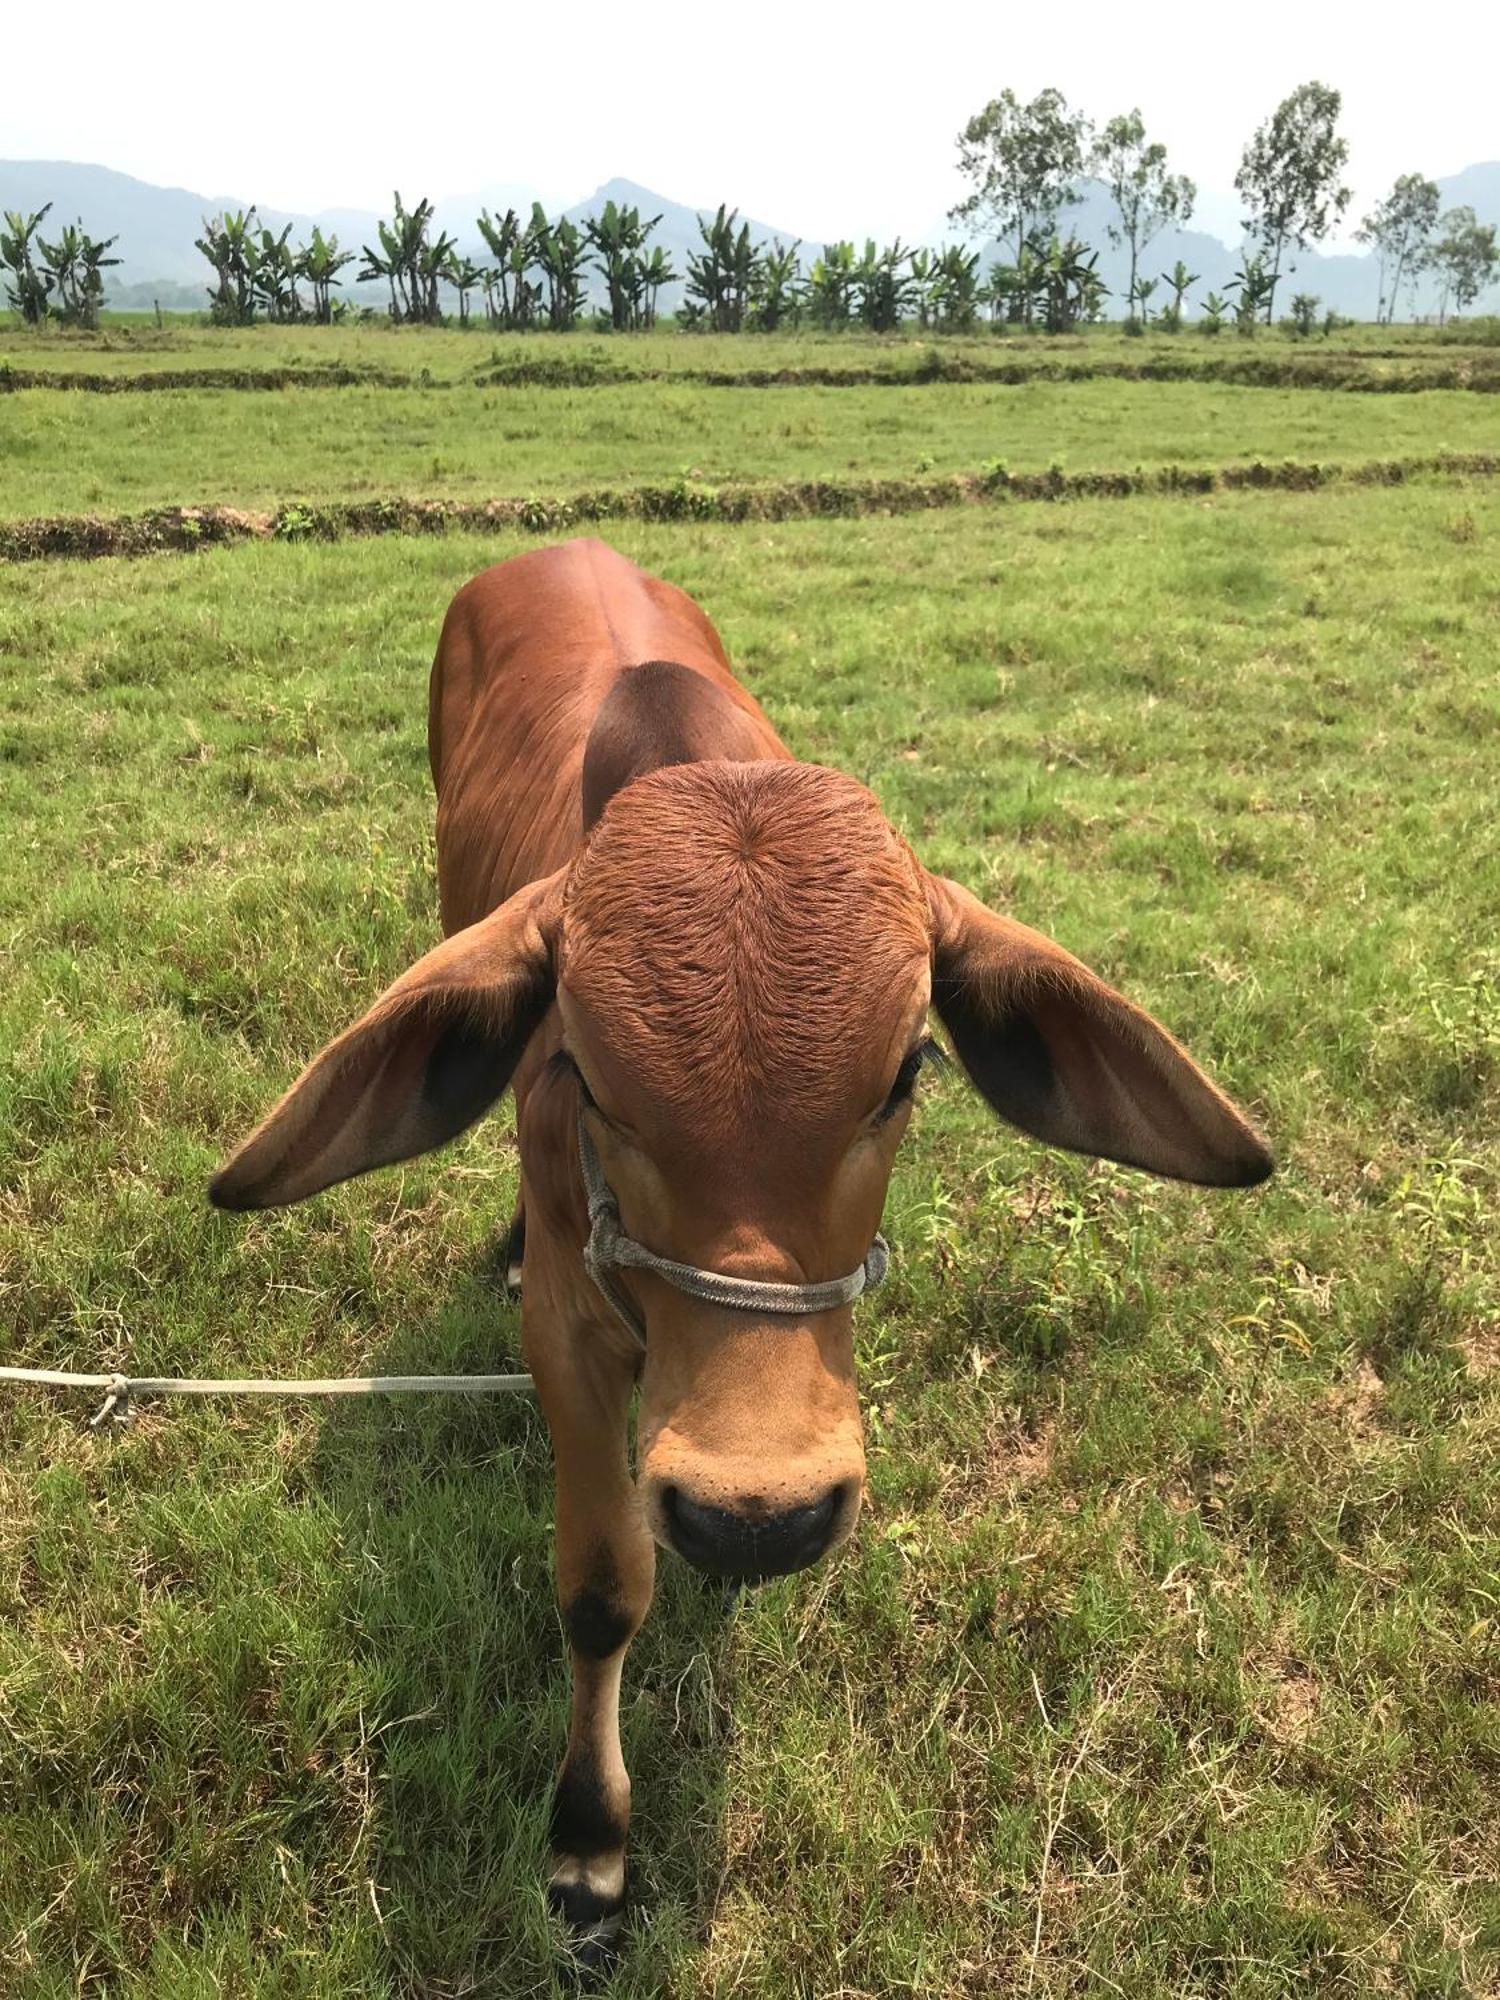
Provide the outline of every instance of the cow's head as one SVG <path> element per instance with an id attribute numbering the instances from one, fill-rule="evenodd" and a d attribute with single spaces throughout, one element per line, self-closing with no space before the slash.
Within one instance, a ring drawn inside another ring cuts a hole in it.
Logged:
<path id="1" fill-rule="evenodd" d="M 1045 1142 L 1202 1184 L 1250 1186 L 1271 1171 L 1265 1143 L 1163 1028 L 1046 938 L 988 910 L 957 885 L 924 871 L 863 786 L 819 766 L 769 763 L 680 765 L 636 781 L 613 799 L 578 859 L 432 951 L 319 1057 L 213 1184 L 221 1205 L 258 1208 L 297 1200 L 350 1175 L 434 1148 L 462 1131 L 502 1094 L 529 1039 L 556 1002 L 564 1041 L 555 1067 L 572 1071 L 590 1134 L 629 1235 L 666 1259 L 733 1276 L 806 1284 L 857 1268 L 875 1235 L 935 1008 L 972 1080 L 1003 1118 Z M 637 1450 L 642 1495 L 655 1533 L 706 1570 L 750 1575 L 803 1567 L 848 1533 L 859 1509 L 863 1464 L 849 1306 L 792 1319 L 706 1305 L 650 1273 L 625 1275 L 647 1329 Z"/>

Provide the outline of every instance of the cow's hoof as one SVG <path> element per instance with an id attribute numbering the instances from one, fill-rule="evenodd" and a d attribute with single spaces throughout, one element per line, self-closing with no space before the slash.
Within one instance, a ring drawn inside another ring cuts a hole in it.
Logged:
<path id="1" fill-rule="evenodd" d="M 568 1971 L 585 1976 L 607 1972 L 617 1959 L 625 1909 L 624 1895 L 606 1895 L 571 1873 L 555 1875 L 548 1888 L 549 1905 L 566 1926 L 566 1959 Z"/>

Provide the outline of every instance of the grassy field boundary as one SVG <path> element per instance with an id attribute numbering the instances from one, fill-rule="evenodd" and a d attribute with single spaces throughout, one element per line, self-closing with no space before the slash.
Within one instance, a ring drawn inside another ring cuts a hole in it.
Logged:
<path id="1" fill-rule="evenodd" d="M 951 384 L 1017 386 L 1038 382 L 1079 383 L 1100 380 L 1139 382 L 1208 381 L 1234 387 L 1317 390 L 1377 394 L 1409 394 L 1432 390 L 1462 390 L 1484 394 L 1500 393 L 1500 360 L 1470 358 L 1384 370 L 1359 357 L 1303 355 L 1157 356 L 1134 360 L 1057 360 L 1027 358 L 992 362 L 928 351 L 910 365 L 817 365 L 732 369 L 706 367 L 660 368 L 586 355 L 526 359 L 452 377 L 340 364 L 162 369 L 115 375 L 97 371 L 36 369 L 0 364 L 0 393 L 39 389 L 102 394 L 131 394 L 191 390 L 269 392 L 294 388 L 606 388 L 657 382 L 715 388 L 870 388 Z"/>
<path id="2" fill-rule="evenodd" d="M 1069 473 L 1059 468 L 1013 475 L 1002 468 L 933 478 L 771 482 L 714 487 L 689 483 L 600 489 L 564 496 L 500 497 L 474 501 L 398 497 L 315 504 L 289 500 L 272 509 L 172 506 L 132 515 L 43 517 L 0 525 L 0 562 L 145 556 L 244 541 L 326 541 L 385 535 L 415 536 L 512 528 L 547 536 L 606 520 L 748 522 L 897 514 L 987 504 L 1202 495 L 1247 490 L 1306 492 L 1345 486 L 1398 486 L 1416 478 L 1489 478 L 1500 475 L 1500 454 L 1440 454 L 1346 464 L 1294 461 L 1241 463 L 1215 468 L 1178 465 Z"/>

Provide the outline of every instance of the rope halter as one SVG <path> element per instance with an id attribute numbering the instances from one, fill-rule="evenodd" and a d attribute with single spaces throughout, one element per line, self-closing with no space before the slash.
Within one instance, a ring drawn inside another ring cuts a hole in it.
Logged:
<path id="1" fill-rule="evenodd" d="M 587 1198 L 590 1231 L 582 1256 L 588 1276 L 640 1343 L 645 1346 L 645 1323 L 626 1289 L 613 1274 L 620 1268 L 652 1273 L 685 1294 L 722 1308 L 764 1314 L 806 1316 L 850 1304 L 886 1277 L 890 1254 L 884 1237 L 877 1233 L 861 1265 L 845 1276 L 806 1284 L 747 1279 L 703 1269 L 661 1257 L 625 1234 L 621 1227 L 618 1203 L 606 1179 L 581 1107 L 578 1119 L 579 1156 Z"/>

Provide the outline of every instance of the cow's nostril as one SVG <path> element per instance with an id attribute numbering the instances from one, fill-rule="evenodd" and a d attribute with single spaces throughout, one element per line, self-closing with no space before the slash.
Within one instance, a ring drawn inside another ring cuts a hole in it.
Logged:
<path id="1" fill-rule="evenodd" d="M 693 1499 L 681 1487 L 668 1484 L 661 1491 L 662 1510 L 672 1545 L 690 1562 L 711 1574 L 742 1578 L 757 1578 L 793 1572 L 814 1562 L 829 1548 L 847 1491 L 840 1483 L 816 1501 L 769 1515 L 753 1516 Z"/>

